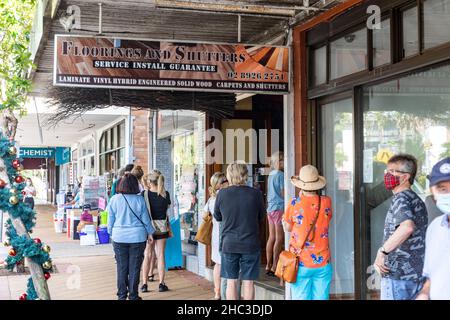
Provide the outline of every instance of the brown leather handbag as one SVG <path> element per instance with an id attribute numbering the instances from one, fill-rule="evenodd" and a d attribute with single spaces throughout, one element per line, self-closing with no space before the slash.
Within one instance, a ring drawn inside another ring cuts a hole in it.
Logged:
<path id="1" fill-rule="evenodd" d="M 298 269 L 298 256 L 290 251 L 285 250 L 280 253 L 275 274 L 279 278 L 284 281 L 288 283 L 295 283 L 297 279 Z M 310 229 L 301 247 L 302 251 L 310 235 L 314 228 L 320 213 L 321 205 L 321 197 L 319 197 L 318 212 L 314 219 Z"/>
<path id="2" fill-rule="evenodd" d="M 212 219 L 213 219 L 212 215 L 210 213 L 205 217 L 203 217 L 203 222 L 200 226 L 196 235 L 196 236 L 195 240 L 205 245 L 209 245 L 211 244 L 212 236 L 213 223 Z"/>
<path id="3" fill-rule="evenodd" d="M 291 283 L 295 283 L 297 278 L 298 268 L 298 257 L 293 253 L 289 251 L 285 250 L 280 253 L 275 274 L 279 278 L 286 282 Z"/>

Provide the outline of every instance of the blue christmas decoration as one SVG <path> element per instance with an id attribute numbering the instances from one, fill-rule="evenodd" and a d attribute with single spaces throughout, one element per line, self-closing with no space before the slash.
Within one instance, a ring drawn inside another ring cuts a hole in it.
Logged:
<path id="1" fill-rule="evenodd" d="M 36 217 L 36 213 L 27 204 L 23 202 L 23 196 L 22 192 L 25 186 L 23 182 L 17 184 L 16 180 L 23 181 L 24 179 L 19 178 L 20 172 L 13 166 L 13 162 L 17 157 L 17 151 L 13 142 L 9 140 L 0 132 L 0 157 L 4 162 L 5 168 L 10 181 L 9 185 L 0 189 L 0 210 L 7 212 L 15 219 L 20 219 L 28 234 L 32 233 L 32 230 L 35 225 Z M 7 269 L 12 270 L 17 264 L 22 262 L 25 258 L 29 258 L 42 267 L 43 263 L 51 266 L 51 261 L 48 250 L 44 250 L 44 244 L 39 241 L 36 241 L 24 235 L 19 235 L 13 225 L 11 218 L 6 221 L 6 229 L 7 243 L 13 248 L 9 251 L 12 252 L 6 259 Z M 26 298 L 28 300 L 37 300 L 38 296 L 33 284 L 32 277 L 28 279 Z M 46 270 L 42 272 L 51 271 L 51 269 Z"/>

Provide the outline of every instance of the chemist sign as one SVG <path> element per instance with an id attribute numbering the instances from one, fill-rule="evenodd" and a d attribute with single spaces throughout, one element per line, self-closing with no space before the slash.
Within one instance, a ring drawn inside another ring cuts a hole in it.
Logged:
<path id="1" fill-rule="evenodd" d="M 203 43 L 115 38 L 74 35 L 55 35 L 54 75 L 53 84 L 59 86 L 130 89 L 187 90 L 219 92 L 245 92 L 275 94 L 287 94 L 289 90 L 289 47 L 236 44 Z"/>
<path id="2" fill-rule="evenodd" d="M 55 148 L 49 148 L 29 147 L 20 147 L 19 152 L 19 157 L 22 158 L 54 158 L 55 154 Z"/>

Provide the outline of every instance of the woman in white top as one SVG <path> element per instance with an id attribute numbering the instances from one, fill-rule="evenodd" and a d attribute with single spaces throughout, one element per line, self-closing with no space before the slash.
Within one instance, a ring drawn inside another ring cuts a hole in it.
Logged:
<path id="1" fill-rule="evenodd" d="M 215 300 L 220 300 L 221 294 L 220 290 L 221 284 L 220 270 L 221 258 L 219 250 L 220 235 L 219 228 L 219 222 L 213 217 L 213 225 L 211 246 L 212 250 L 212 260 L 215 264 L 214 268 L 214 272 Z M 215 172 L 210 180 L 209 194 L 210 196 L 204 208 L 205 213 L 205 217 L 210 214 L 214 214 L 214 208 L 216 196 L 220 189 L 224 188 L 228 186 L 228 182 L 226 177 L 224 173 L 220 172 Z"/>
<path id="2" fill-rule="evenodd" d="M 24 191 L 25 194 L 24 195 L 23 201 L 30 206 L 31 209 L 34 209 L 34 198 L 36 195 L 36 190 L 34 186 L 33 185 L 31 178 L 27 178 L 26 181 L 26 186 L 23 191 Z"/>

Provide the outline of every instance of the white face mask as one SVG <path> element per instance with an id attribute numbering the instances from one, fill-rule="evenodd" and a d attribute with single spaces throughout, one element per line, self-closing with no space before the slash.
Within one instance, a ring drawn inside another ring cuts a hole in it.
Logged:
<path id="1" fill-rule="evenodd" d="M 448 215 L 450 215 L 450 193 L 446 193 L 448 194 L 437 194 L 435 195 L 436 203 L 437 206 L 440 211 Z"/>

